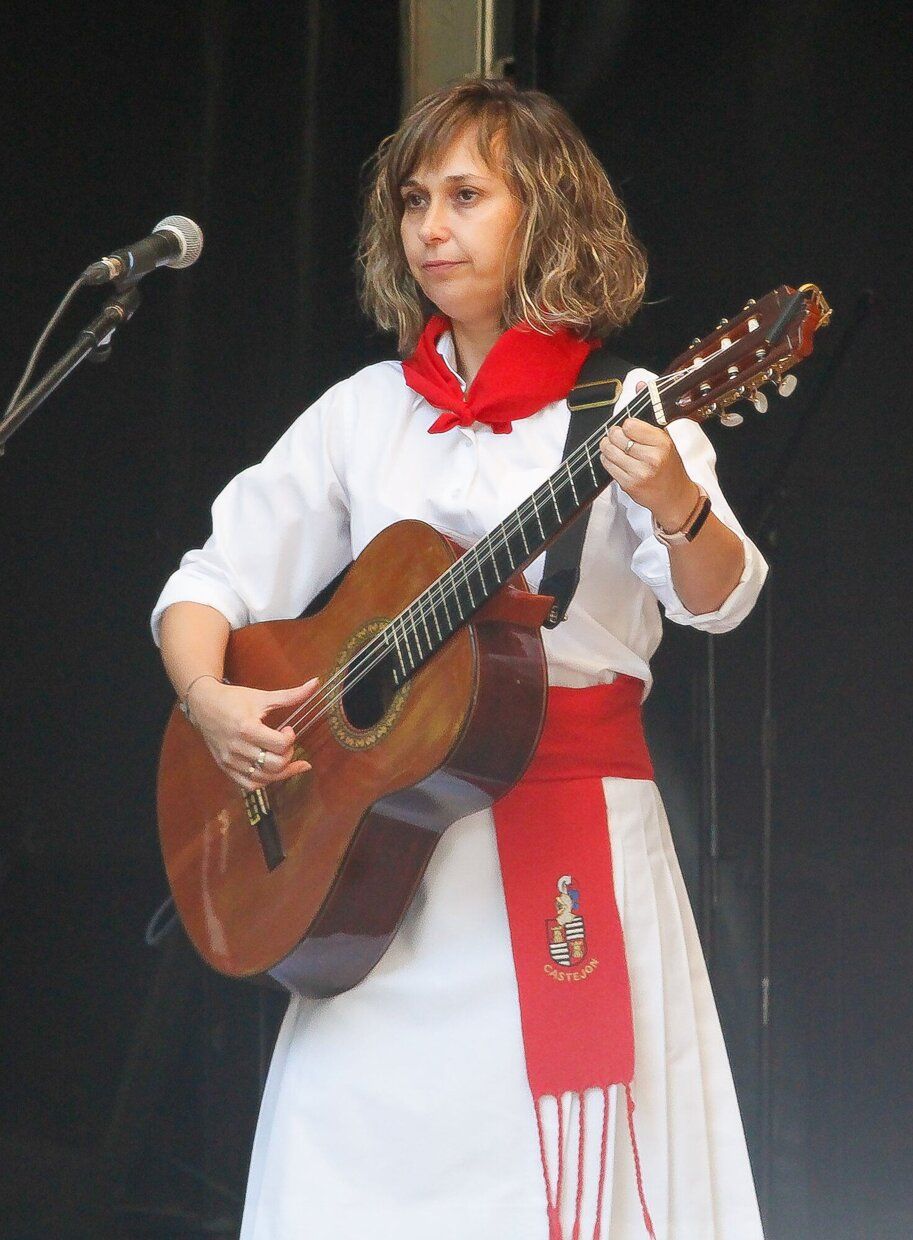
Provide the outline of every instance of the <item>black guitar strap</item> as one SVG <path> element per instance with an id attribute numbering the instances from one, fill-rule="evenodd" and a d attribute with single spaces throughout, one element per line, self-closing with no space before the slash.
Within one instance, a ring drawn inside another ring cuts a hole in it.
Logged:
<path id="1" fill-rule="evenodd" d="M 623 380 L 633 365 L 601 347 L 589 354 L 567 399 L 571 412 L 567 437 L 562 456 L 564 461 L 603 425 L 608 421 L 619 398 Z M 547 628 L 554 628 L 564 619 L 579 582 L 581 558 L 590 512 L 588 504 L 547 550 L 539 594 L 554 596 L 554 604 L 545 623 Z"/>

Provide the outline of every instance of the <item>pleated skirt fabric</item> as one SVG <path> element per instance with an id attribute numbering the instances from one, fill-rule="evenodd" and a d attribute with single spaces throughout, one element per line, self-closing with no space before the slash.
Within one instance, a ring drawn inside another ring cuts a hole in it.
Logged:
<path id="1" fill-rule="evenodd" d="M 456 823 L 445 833 L 400 933 L 380 965 L 354 990 L 330 1000 L 292 999 L 275 1048 L 254 1143 L 240 1240 L 548 1240 L 545 1194 L 535 1115 L 526 1076 L 515 978 L 491 814 L 485 811 Z M 618 900 L 630 972 L 635 1024 L 635 1122 L 646 1196 L 658 1240 L 762 1240 L 762 1230 L 730 1068 L 693 918 L 660 797 L 653 783 L 606 778 L 605 788 Z M 637 1189 L 623 1093 L 611 1090 L 607 1170 L 600 1240 L 641 1240 L 646 1234 Z M 587 1094 L 582 1240 L 593 1239 L 603 1102 L 598 1090 Z M 575 1199 L 577 1118 L 570 1096 L 564 1098 L 567 1165 L 562 1214 L 565 1238 L 571 1240 Z M 544 1103 L 550 1148 L 557 1145 L 557 1104 Z M 550 914 L 554 876 L 545 876 L 543 923 Z"/>

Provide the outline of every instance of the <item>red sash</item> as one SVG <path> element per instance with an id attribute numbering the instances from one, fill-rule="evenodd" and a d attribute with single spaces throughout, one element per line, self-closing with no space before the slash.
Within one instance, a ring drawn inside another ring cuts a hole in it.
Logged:
<path id="1" fill-rule="evenodd" d="M 572 1240 L 580 1240 L 585 1140 L 584 1091 L 597 1088 L 603 1095 L 603 1124 L 595 1240 L 599 1240 L 605 1178 L 610 1086 L 624 1086 L 637 1182 L 647 1233 L 656 1240 L 646 1203 L 633 1125 L 634 1040 L 630 990 L 622 930 L 614 893 L 611 849 L 602 777 L 651 780 L 654 774 L 642 730 L 640 707 L 643 683 L 620 675 L 613 683 L 584 689 L 550 688 L 543 737 L 525 777 L 493 809 L 515 966 L 528 1077 L 536 1109 L 548 1208 L 550 1240 L 562 1240 L 560 1216 L 564 1174 L 564 1129 L 560 1097 L 567 1092 L 578 1094 L 579 1114 L 576 1218 Z M 558 1099 L 559 1133 L 554 1187 L 550 1176 L 540 1105 L 544 1096 Z"/>

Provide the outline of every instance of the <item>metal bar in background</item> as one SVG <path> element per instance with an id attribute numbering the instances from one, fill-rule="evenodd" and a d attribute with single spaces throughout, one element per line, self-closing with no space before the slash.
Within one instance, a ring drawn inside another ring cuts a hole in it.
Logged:
<path id="1" fill-rule="evenodd" d="M 401 0 L 402 109 L 404 113 L 419 99 L 449 82 L 465 75 L 512 76 L 514 70 L 515 0 Z M 525 12 L 529 4 L 519 6 Z"/>

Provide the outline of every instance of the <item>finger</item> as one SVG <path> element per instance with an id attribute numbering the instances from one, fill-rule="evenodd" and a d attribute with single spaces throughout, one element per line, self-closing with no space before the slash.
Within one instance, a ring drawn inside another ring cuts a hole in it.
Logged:
<path id="1" fill-rule="evenodd" d="M 304 760 L 298 760 L 288 764 L 276 773 L 269 774 L 264 771 L 260 777 L 263 784 L 270 784 L 281 783 L 295 776 L 307 773 L 312 769 L 312 765 Z"/>
<path id="2" fill-rule="evenodd" d="M 635 458 L 621 448 L 617 447 L 611 439 L 605 438 L 600 445 L 600 454 L 602 462 L 605 467 L 620 484 L 624 485 L 635 484 L 643 480 L 650 472 L 649 466 Z"/>
<path id="3" fill-rule="evenodd" d="M 636 444 L 656 446 L 664 444 L 669 435 L 667 431 L 641 419 L 629 417 L 616 428 L 621 434 L 625 442 L 629 440 Z"/>
<path id="4" fill-rule="evenodd" d="M 245 792 L 252 792 L 263 785 L 258 777 L 256 780 L 247 773 L 247 769 L 241 770 L 225 764 L 222 768 L 225 774 L 237 785 Z"/>
<path id="5" fill-rule="evenodd" d="M 268 744 L 262 732 L 258 734 L 259 743 L 273 752 L 282 753 L 288 749 L 288 742 L 286 734 L 292 723 L 301 719 L 303 705 L 313 695 L 320 683 L 319 678 L 314 677 L 303 684 L 289 689 L 263 694 L 270 698 L 261 710 L 261 720 L 272 713 L 281 713 L 279 719 L 272 720 L 277 726 L 272 728 L 264 721 L 262 726 L 270 731 L 271 736 Z M 257 740 L 257 736 L 251 736 L 247 739 Z"/>
<path id="6" fill-rule="evenodd" d="M 250 766 L 256 768 L 254 777 L 259 779 L 287 778 L 291 767 L 298 767 L 303 763 L 305 769 L 310 769 L 310 764 L 303 759 L 293 760 L 294 749 L 291 748 L 281 755 L 260 750 L 249 757 L 247 770 L 250 775 Z"/>
<path id="7" fill-rule="evenodd" d="M 245 747 L 236 751 L 235 758 L 238 767 L 244 764 L 245 768 L 252 778 L 259 778 L 265 774 L 274 774 L 285 766 L 290 755 L 287 750 L 280 754 L 273 751 L 269 751 L 263 747 L 255 748 Z"/>
<path id="8" fill-rule="evenodd" d="M 256 758 L 261 748 L 269 754 L 287 756 L 295 741 L 290 742 L 290 735 L 294 739 L 294 732 L 288 724 L 275 730 L 261 721 L 250 721 L 235 740 L 232 756 L 239 761 L 251 761 L 251 755 Z"/>
<path id="9" fill-rule="evenodd" d="M 605 438 L 615 447 L 622 452 L 629 452 L 636 447 L 636 442 L 632 438 L 628 436 L 621 426 L 613 426 L 609 431 Z"/>
<path id="10" fill-rule="evenodd" d="M 319 684 L 319 678 L 314 677 L 302 684 L 286 690 L 267 693 L 269 700 L 263 712 L 280 707 L 288 707 L 299 705 L 307 700 L 315 691 Z"/>
<path id="11" fill-rule="evenodd" d="M 631 459 L 648 462 L 652 465 L 658 465 L 662 457 L 663 451 L 662 443 L 658 444 L 654 441 L 648 442 L 631 437 L 625 432 L 628 426 L 640 428 L 640 424 L 634 419 L 629 419 L 621 426 L 615 426 L 610 429 L 606 438 L 614 447 Z"/>

